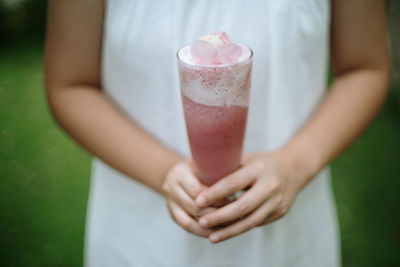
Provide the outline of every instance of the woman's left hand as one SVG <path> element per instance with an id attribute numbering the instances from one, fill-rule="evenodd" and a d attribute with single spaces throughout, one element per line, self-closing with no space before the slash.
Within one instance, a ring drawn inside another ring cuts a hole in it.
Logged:
<path id="1" fill-rule="evenodd" d="M 225 206 L 202 216 L 199 220 L 201 226 L 208 229 L 212 228 L 216 229 L 209 236 L 210 241 L 214 243 L 222 241 L 231 238 L 247 231 L 257 226 L 265 225 L 282 217 L 287 213 L 296 197 L 298 193 L 304 185 L 307 177 L 300 177 L 293 166 L 281 152 L 277 151 L 266 153 L 256 153 L 246 154 L 243 159 L 243 166 L 233 173 L 225 177 L 202 193 L 196 198 L 196 202 L 199 207 L 203 207 L 210 206 L 221 198 L 226 197 L 240 190 L 245 190 L 243 194 L 236 200 Z"/>

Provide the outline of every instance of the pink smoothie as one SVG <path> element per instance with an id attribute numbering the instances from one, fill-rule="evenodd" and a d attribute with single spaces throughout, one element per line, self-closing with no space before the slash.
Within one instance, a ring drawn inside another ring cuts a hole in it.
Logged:
<path id="1" fill-rule="evenodd" d="M 234 171 L 240 166 L 241 157 L 247 117 L 248 107 L 236 106 L 224 107 L 203 105 L 195 102 L 183 95 L 182 95 L 187 130 L 193 158 L 196 168 L 196 173 L 202 182 L 207 185 L 211 185 L 221 178 Z"/>

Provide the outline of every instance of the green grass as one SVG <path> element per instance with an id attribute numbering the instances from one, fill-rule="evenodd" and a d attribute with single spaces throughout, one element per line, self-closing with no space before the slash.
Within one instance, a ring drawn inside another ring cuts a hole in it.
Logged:
<path id="1" fill-rule="evenodd" d="M 58 128 L 49 114 L 43 90 L 42 45 L 37 43 L 27 44 L 0 50 L 0 266 L 82 266 L 84 225 L 90 170 L 90 156 L 80 148 Z M 395 266 L 400 264 L 400 197 L 398 193 L 400 189 L 400 109 L 399 98 L 392 93 L 378 118 L 362 137 L 342 156 L 333 163 L 333 182 L 341 227 L 342 249 L 344 266 Z"/>
<path id="2" fill-rule="evenodd" d="M 334 191 L 337 203 L 342 233 L 342 245 L 344 266 L 400 266 L 400 197 L 399 193 L 400 187 L 400 103 L 392 90 L 383 109 L 376 120 L 360 139 L 353 144 L 348 151 L 335 161 L 332 168 Z"/>
<path id="3" fill-rule="evenodd" d="M 42 46 L 37 44 L 2 49 L 0 56 L 0 216 L 0 266 L 82 266 L 84 221 L 89 183 L 90 157 L 76 145 L 56 126 L 47 109 L 43 86 Z"/>

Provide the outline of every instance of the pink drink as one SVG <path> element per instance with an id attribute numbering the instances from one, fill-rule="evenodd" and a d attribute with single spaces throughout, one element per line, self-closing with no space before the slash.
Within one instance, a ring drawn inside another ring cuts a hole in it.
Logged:
<path id="1" fill-rule="evenodd" d="M 205 65 L 195 64 L 184 60 L 186 47 L 178 51 L 178 61 L 182 99 L 186 124 L 192 155 L 195 165 L 195 171 L 201 182 L 208 186 L 213 184 L 221 178 L 234 171 L 240 167 L 241 158 L 247 118 L 252 64 L 251 49 L 241 45 L 242 49 L 248 52 L 242 60 L 233 64 Z"/>
<path id="2" fill-rule="evenodd" d="M 182 95 L 185 113 L 185 117 L 192 155 L 196 168 L 196 173 L 203 183 L 207 185 L 211 185 L 220 178 L 225 176 L 235 170 L 240 166 L 240 159 L 242 152 L 242 147 L 245 131 L 248 108 L 239 106 L 223 107 L 217 107 L 200 104 L 195 102 L 184 95 Z"/>

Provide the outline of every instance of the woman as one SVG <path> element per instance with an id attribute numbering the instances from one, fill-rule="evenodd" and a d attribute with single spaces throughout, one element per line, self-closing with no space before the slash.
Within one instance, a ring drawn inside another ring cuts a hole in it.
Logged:
<path id="1" fill-rule="evenodd" d="M 386 39 L 384 1 L 368 0 L 308 0 L 256 1 L 251 3 L 242 1 L 180 0 L 171 1 L 72 0 L 68 1 L 50 1 L 46 53 L 46 88 L 51 109 L 57 121 L 70 135 L 95 156 L 87 220 L 86 266 L 339 266 L 340 260 L 337 221 L 331 189 L 328 164 L 342 152 L 362 132 L 377 113 L 386 96 L 388 79 L 388 57 Z M 203 35 L 223 29 L 235 40 L 249 45 L 254 50 L 254 60 L 250 107 L 242 167 L 210 188 L 201 185 L 192 172 L 177 79 L 175 51 Z M 219 208 L 214 205 L 219 199 L 245 188 L 245 193 L 235 201 Z M 325 89 L 329 51 L 332 60 L 334 79 L 328 94 Z"/>

